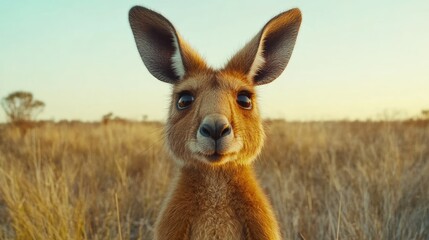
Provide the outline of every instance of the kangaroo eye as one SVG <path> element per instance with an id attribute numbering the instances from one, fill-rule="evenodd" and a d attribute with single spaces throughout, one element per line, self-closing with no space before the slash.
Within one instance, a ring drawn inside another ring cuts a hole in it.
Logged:
<path id="1" fill-rule="evenodd" d="M 239 106 L 244 109 L 250 110 L 252 107 L 252 102 L 250 97 L 250 93 L 246 92 L 240 92 L 237 96 L 237 100 L 236 100 Z"/>
<path id="2" fill-rule="evenodd" d="M 181 93 L 177 102 L 177 108 L 180 110 L 186 109 L 186 108 L 190 107 L 194 100 L 194 96 L 190 95 L 192 94 L 188 92 L 183 92 L 185 93 Z"/>

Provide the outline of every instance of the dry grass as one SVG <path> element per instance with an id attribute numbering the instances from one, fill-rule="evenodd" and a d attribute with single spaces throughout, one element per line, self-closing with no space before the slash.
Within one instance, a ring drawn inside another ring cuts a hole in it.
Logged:
<path id="1" fill-rule="evenodd" d="M 261 181 L 275 208 L 285 239 L 429 239 L 429 122 L 388 122 L 366 123 L 358 122 L 292 123 L 279 121 L 267 123 L 267 141 L 263 152 L 256 165 Z M 24 138 L 16 130 L 0 126 L 0 239 L 151 239 L 154 221 L 175 169 L 163 149 L 162 124 L 128 124 L 112 124 L 105 126 L 94 124 L 49 124 L 30 130 Z"/>

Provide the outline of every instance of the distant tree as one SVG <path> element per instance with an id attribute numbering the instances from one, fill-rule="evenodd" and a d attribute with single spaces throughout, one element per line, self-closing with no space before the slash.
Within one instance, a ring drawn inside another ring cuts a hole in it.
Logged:
<path id="1" fill-rule="evenodd" d="M 145 123 L 148 119 L 148 115 L 143 115 L 142 121 L 143 120 Z"/>
<path id="2" fill-rule="evenodd" d="M 113 113 L 111 112 L 109 113 L 108 113 L 102 116 L 102 122 L 105 126 L 106 125 L 111 121 L 113 117 Z"/>
<path id="3" fill-rule="evenodd" d="M 10 122 L 16 124 L 16 123 L 29 122 L 33 121 L 43 110 L 45 106 L 44 102 L 34 99 L 32 93 L 23 91 L 17 91 L 10 94 L 6 97 L 2 99 L 1 104 L 5 112 L 7 117 Z"/>
<path id="4" fill-rule="evenodd" d="M 428 119 L 429 119 L 429 110 L 422 110 L 421 115 L 422 113 L 423 118 Z"/>

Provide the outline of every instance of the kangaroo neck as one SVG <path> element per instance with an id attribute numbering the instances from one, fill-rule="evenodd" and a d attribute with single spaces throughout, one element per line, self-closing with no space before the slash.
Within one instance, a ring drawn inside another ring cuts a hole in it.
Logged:
<path id="1" fill-rule="evenodd" d="M 221 166 L 214 167 L 210 166 L 200 167 L 183 167 L 180 172 L 180 179 L 179 181 L 181 186 L 185 187 L 188 194 L 191 190 L 196 199 L 200 197 L 208 198 L 212 197 L 214 202 L 218 197 L 230 197 L 235 198 L 240 196 L 247 192 L 258 192 L 258 185 L 252 167 L 248 165 L 233 166 L 235 167 Z"/>

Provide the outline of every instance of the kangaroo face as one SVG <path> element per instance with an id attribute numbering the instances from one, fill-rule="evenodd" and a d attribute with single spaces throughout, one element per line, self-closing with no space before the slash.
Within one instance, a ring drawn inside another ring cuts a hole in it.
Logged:
<path id="1" fill-rule="evenodd" d="M 262 146 L 264 135 L 256 99 L 255 86 L 268 83 L 277 78 L 284 70 L 292 53 L 301 21 L 301 12 L 296 8 L 280 14 L 269 21 L 255 37 L 226 64 L 224 68 L 217 70 L 210 68 L 188 44 L 183 40 L 170 22 L 161 15 L 143 7 L 134 7 L 130 10 L 129 17 L 131 26 L 138 49 L 144 63 L 152 75 L 162 81 L 173 84 L 173 90 L 166 132 L 167 145 L 173 157 L 183 164 L 201 164 L 220 165 L 230 162 L 237 164 L 248 164 L 257 156 Z"/>
<path id="2" fill-rule="evenodd" d="M 167 139 L 173 153 L 186 161 L 200 161 L 211 164 L 222 164 L 229 161 L 244 163 L 258 154 L 262 145 L 263 131 L 256 100 L 255 90 L 253 84 L 243 76 L 220 71 L 207 71 L 206 73 L 198 74 L 185 79 L 174 86 L 167 129 Z"/>

